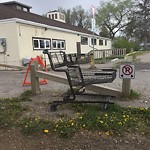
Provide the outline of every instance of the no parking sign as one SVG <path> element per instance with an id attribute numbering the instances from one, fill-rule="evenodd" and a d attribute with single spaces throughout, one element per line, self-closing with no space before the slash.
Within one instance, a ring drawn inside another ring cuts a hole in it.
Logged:
<path id="1" fill-rule="evenodd" d="M 119 76 L 120 78 L 124 78 L 133 79 L 135 78 L 135 69 L 134 65 L 128 64 L 124 64 L 126 65 L 120 65 Z"/>

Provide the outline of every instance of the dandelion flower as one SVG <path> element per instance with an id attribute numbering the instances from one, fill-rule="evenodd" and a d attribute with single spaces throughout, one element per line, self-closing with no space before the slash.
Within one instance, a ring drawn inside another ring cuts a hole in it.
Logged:
<path id="1" fill-rule="evenodd" d="M 122 122 L 117 123 L 120 125 L 122 125 Z"/>
<path id="2" fill-rule="evenodd" d="M 109 114 L 105 114 L 105 117 L 109 116 L 107 115 Z"/>
<path id="3" fill-rule="evenodd" d="M 82 119 L 84 117 L 80 116 L 79 119 Z"/>
<path id="4" fill-rule="evenodd" d="M 45 128 L 44 133 L 48 133 L 50 131 L 46 129 Z"/>
<path id="5" fill-rule="evenodd" d="M 101 120 L 99 122 L 102 124 L 105 122 Z"/>
<path id="6" fill-rule="evenodd" d="M 106 134 L 104 135 L 109 136 L 110 134 L 110 132 L 108 131 L 104 133 Z"/>

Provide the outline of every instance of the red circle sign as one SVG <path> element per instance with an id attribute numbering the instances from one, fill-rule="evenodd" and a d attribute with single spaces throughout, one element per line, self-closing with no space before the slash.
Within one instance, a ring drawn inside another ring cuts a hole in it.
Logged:
<path id="1" fill-rule="evenodd" d="M 133 72 L 133 68 L 129 65 L 125 65 L 122 69 L 123 74 L 127 75 L 131 75 Z"/>

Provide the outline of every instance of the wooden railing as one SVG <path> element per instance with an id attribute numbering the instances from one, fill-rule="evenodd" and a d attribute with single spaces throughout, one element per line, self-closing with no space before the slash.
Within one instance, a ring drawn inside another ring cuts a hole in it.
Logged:
<path id="1" fill-rule="evenodd" d="M 126 54 L 126 49 L 111 49 L 101 50 L 95 49 L 94 52 L 94 59 L 102 58 L 106 57 L 104 58 L 111 57 L 124 57 Z M 90 51 L 90 53 L 89 54 L 93 52 L 94 51 Z"/>

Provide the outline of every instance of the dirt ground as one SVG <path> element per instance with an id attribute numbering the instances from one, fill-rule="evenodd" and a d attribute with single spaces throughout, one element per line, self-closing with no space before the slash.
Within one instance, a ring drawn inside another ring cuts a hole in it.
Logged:
<path id="1" fill-rule="evenodd" d="M 72 138 L 68 139 L 61 139 L 56 136 L 51 134 L 52 133 L 38 135 L 26 136 L 21 133 L 18 128 L 13 128 L 9 129 L 0 129 L 0 150 L 41 150 L 39 149 L 48 150 L 84 150 L 82 149 L 91 150 L 128 150 L 148 150 L 149 148 L 150 139 L 145 138 L 140 136 L 135 133 L 134 135 L 124 135 L 124 137 L 113 137 L 115 136 L 106 137 L 94 132 L 90 132 L 86 131 L 75 134 Z M 50 81 L 49 80 L 47 85 L 41 85 L 42 92 L 37 95 L 32 97 L 32 101 L 23 104 L 32 108 L 32 115 L 38 115 L 42 117 L 54 118 L 60 113 L 64 113 L 69 115 L 73 112 L 71 110 L 65 111 L 61 109 L 56 112 L 50 112 L 48 103 L 59 98 L 60 98 L 60 94 L 67 90 L 69 87 L 66 85 Z M 150 53 L 139 57 L 141 61 L 135 64 L 136 68 L 136 73 L 135 78 L 131 82 L 131 88 L 138 92 L 142 94 L 140 99 L 129 101 L 116 100 L 116 103 L 126 106 L 139 107 L 150 107 L 150 94 L 149 90 L 150 84 Z M 25 75 L 25 71 L 12 71 L 0 70 L 0 98 L 14 97 L 18 96 L 23 92 L 31 88 L 30 86 L 22 87 L 23 82 Z M 122 81 L 119 77 L 119 72 L 117 72 L 117 78 L 113 83 L 105 84 L 103 86 L 107 86 L 121 90 L 122 86 Z M 97 65 L 97 67 L 111 67 L 112 64 L 107 64 L 105 65 Z M 31 114 L 27 112 L 26 116 L 31 116 Z"/>

